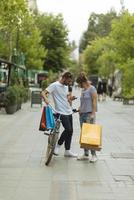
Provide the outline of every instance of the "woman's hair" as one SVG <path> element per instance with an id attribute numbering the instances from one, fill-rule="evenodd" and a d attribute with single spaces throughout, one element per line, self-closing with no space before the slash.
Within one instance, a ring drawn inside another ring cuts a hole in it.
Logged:
<path id="1" fill-rule="evenodd" d="M 77 83 L 80 84 L 81 84 L 88 81 L 87 77 L 86 77 L 85 73 L 81 72 L 83 73 L 80 73 L 76 80 Z"/>

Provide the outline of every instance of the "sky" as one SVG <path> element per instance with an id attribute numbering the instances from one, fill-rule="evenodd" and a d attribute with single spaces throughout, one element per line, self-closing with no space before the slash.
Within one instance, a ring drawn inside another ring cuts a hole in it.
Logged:
<path id="1" fill-rule="evenodd" d="M 94 12 L 99 14 L 100 13 L 107 13 L 112 8 L 114 8 L 117 12 L 118 13 L 120 12 L 121 8 L 120 0 L 37 0 L 37 3 L 39 11 L 43 12 L 52 13 L 56 15 L 60 13 L 63 15 L 65 24 L 66 24 L 69 30 L 69 39 L 70 41 L 75 40 L 77 45 L 78 44 L 83 32 L 86 31 L 88 23 L 88 19 L 91 13 Z M 124 4 L 125 8 L 129 10 L 130 12 L 134 12 L 134 5 L 133 0 L 124 0 Z"/>

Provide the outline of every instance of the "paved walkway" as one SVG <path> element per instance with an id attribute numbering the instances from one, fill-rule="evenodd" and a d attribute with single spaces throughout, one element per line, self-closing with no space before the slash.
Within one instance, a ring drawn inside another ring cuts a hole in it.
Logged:
<path id="1" fill-rule="evenodd" d="M 114 102 L 109 99 L 105 102 L 100 102 L 98 105 L 97 122 L 103 125 L 103 148 L 101 152 L 98 152 L 99 159 L 97 163 L 93 164 L 86 161 L 78 161 L 73 158 L 64 158 L 64 147 L 61 148 L 60 156 L 54 158 L 50 166 L 46 167 L 44 164 L 44 158 L 47 141 L 47 136 L 45 136 L 40 132 L 38 130 L 41 112 L 40 106 L 35 105 L 30 109 L 30 103 L 27 103 L 22 106 L 22 110 L 17 112 L 13 115 L 6 115 L 4 110 L 0 111 L 0 200 L 134 200 L 134 106 L 126 106 L 119 102 Z M 74 134 L 72 144 L 72 150 L 81 154 L 83 151 L 79 147 L 79 134 L 80 130 L 78 118 L 78 114 L 74 114 Z M 76 100 L 74 107 L 78 106 L 80 100 Z M 79 97 L 79 90 L 75 91 L 75 95 Z"/>

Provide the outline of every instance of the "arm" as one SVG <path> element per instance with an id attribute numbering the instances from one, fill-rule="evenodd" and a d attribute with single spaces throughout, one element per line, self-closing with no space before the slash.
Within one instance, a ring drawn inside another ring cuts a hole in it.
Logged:
<path id="1" fill-rule="evenodd" d="M 45 90 L 41 92 L 41 94 L 44 100 L 47 105 L 49 104 L 48 98 L 49 92 L 46 90 Z"/>
<path id="2" fill-rule="evenodd" d="M 97 94 L 98 93 L 94 92 L 90 95 L 92 95 L 92 99 L 93 105 L 92 114 L 90 115 L 94 116 L 97 109 Z"/>

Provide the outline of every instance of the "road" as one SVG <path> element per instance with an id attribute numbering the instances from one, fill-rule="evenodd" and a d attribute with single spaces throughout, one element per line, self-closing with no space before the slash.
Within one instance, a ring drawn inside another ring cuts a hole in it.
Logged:
<path id="1" fill-rule="evenodd" d="M 134 106 L 130 105 L 124 105 L 120 102 L 115 102 L 108 98 L 105 102 L 98 102 L 97 122 L 103 126 L 103 134 L 102 141 L 103 147 L 101 151 L 97 153 L 99 158 L 97 162 L 93 164 L 88 161 L 77 161 L 76 158 L 64 158 L 64 147 L 61 147 L 60 155 L 54 158 L 48 167 L 44 165 L 45 151 L 46 150 L 47 138 L 42 132 L 38 131 L 39 123 L 41 115 L 41 109 L 39 105 L 34 105 L 32 109 L 30 106 L 30 102 L 23 104 L 22 109 L 14 114 L 12 115 L 7 115 L 4 110 L 0 110 L 0 200 L 63 200 L 134 200 Z M 82 155 L 83 151 L 79 146 L 79 136 L 80 130 L 78 114 L 73 114 L 74 124 L 74 132 L 72 144 L 72 151 Z M 73 107 L 78 107 L 79 103 L 79 98 L 74 103 Z M 76 96 L 80 96 L 80 91 L 75 89 L 74 93 Z"/>

